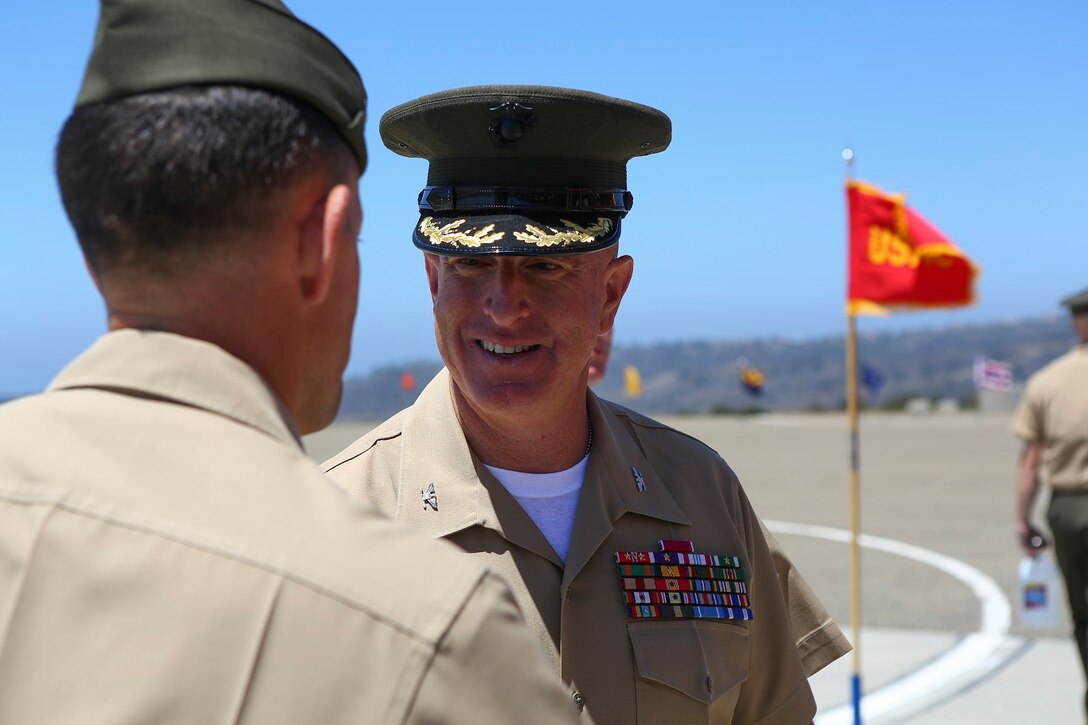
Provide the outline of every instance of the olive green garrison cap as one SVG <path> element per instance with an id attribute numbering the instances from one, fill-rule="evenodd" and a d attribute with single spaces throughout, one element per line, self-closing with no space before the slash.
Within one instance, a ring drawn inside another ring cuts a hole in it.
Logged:
<path id="1" fill-rule="evenodd" d="M 1083 315 L 1088 314 L 1088 287 L 1061 300 L 1061 304 L 1069 309 L 1072 315 Z"/>
<path id="2" fill-rule="evenodd" d="M 304 100 L 330 119 L 365 168 L 366 154 L 363 132 L 367 96 L 357 70 L 336 46 L 320 32 L 296 18 L 280 0 L 101 0 L 101 12 L 92 51 L 76 107 L 187 85 L 238 85 L 268 90 Z"/>
<path id="3" fill-rule="evenodd" d="M 504 85 L 460 88 L 425 96 L 388 110 L 379 123 L 384 144 L 399 155 L 429 160 L 427 185 L 419 195 L 420 218 L 412 235 L 416 247 L 441 254 L 557 255 L 590 252 L 610 246 L 619 240 L 621 220 L 633 206 L 633 196 L 627 187 L 626 163 L 632 158 L 664 151 L 671 139 L 671 122 L 664 113 L 648 106 L 587 91 L 553 87 Z"/>

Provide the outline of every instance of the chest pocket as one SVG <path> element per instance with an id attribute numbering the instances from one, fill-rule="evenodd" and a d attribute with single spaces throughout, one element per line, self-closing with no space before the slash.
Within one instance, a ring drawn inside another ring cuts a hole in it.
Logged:
<path id="1" fill-rule="evenodd" d="M 627 626 L 636 665 L 637 722 L 641 724 L 730 722 L 739 697 L 740 685 L 748 678 L 749 634 L 747 625 L 729 622 L 706 622 L 686 620 L 663 622 L 629 622 Z"/>

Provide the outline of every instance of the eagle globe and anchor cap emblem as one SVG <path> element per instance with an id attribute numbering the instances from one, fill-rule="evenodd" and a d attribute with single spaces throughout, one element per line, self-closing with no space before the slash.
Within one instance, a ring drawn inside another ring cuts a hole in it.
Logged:
<path id="1" fill-rule="evenodd" d="M 494 119 L 488 128 L 488 134 L 494 144 L 501 148 L 508 144 L 515 143 L 523 137 L 527 131 L 535 125 L 536 120 L 532 113 L 532 108 L 517 101 L 507 101 L 489 110 L 503 114 Z"/>

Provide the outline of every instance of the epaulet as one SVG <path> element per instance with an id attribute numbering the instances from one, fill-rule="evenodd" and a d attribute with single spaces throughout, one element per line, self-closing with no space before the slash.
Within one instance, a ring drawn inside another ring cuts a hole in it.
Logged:
<path id="1" fill-rule="evenodd" d="M 611 411 L 614 415 L 627 418 L 633 423 L 641 427 L 672 431 L 676 430 L 669 426 L 645 415 L 614 402 L 603 398 L 599 398 L 602 405 Z"/>
<path id="2" fill-rule="evenodd" d="M 327 473 L 338 466 L 365 454 L 381 442 L 398 438 L 402 434 L 403 426 L 403 421 L 408 409 L 399 412 L 376 427 L 361 437 L 337 454 L 323 462 L 321 466 L 322 471 Z"/>
<path id="3" fill-rule="evenodd" d="M 602 398 L 598 398 L 603 407 L 619 418 L 626 418 L 634 427 L 665 432 L 687 440 L 695 444 L 700 448 L 713 453 L 715 457 L 721 458 L 720 454 L 701 440 L 645 415 L 614 402 Z"/>

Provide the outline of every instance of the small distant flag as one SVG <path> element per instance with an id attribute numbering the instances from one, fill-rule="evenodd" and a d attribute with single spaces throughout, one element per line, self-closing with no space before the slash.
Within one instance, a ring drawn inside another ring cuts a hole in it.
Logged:
<path id="1" fill-rule="evenodd" d="M 999 392 L 1007 392 L 1012 389 L 1013 379 L 1011 366 L 1007 363 L 982 357 L 977 357 L 974 363 L 974 383 L 977 388 Z"/>
<path id="2" fill-rule="evenodd" d="M 624 369 L 625 389 L 627 396 L 634 398 L 639 397 L 642 393 L 642 382 L 640 374 L 636 367 L 627 365 Z"/>
<path id="3" fill-rule="evenodd" d="M 847 309 L 850 314 L 885 314 L 889 308 L 932 308 L 963 306 L 974 303 L 974 282 L 979 270 L 956 245 L 919 214 L 906 205 L 903 194 L 888 194 L 866 183 L 850 180 L 847 185 L 849 244 Z"/>
<path id="4" fill-rule="evenodd" d="M 416 381 L 412 373 L 406 371 L 402 373 L 400 380 L 400 384 L 403 390 L 408 391 L 414 390 L 416 386 Z"/>
<path id="5" fill-rule="evenodd" d="M 885 382 L 882 373 L 876 368 L 870 365 L 864 364 L 861 367 L 861 373 L 860 378 L 862 384 L 871 395 L 877 395 Z"/>
<path id="6" fill-rule="evenodd" d="M 765 381 L 765 376 L 761 371 L 748 365 L 744 365 L 739 368 L 739 374 L 740 382 L 745 391 L 754 396 L 761 396 Z"/>

